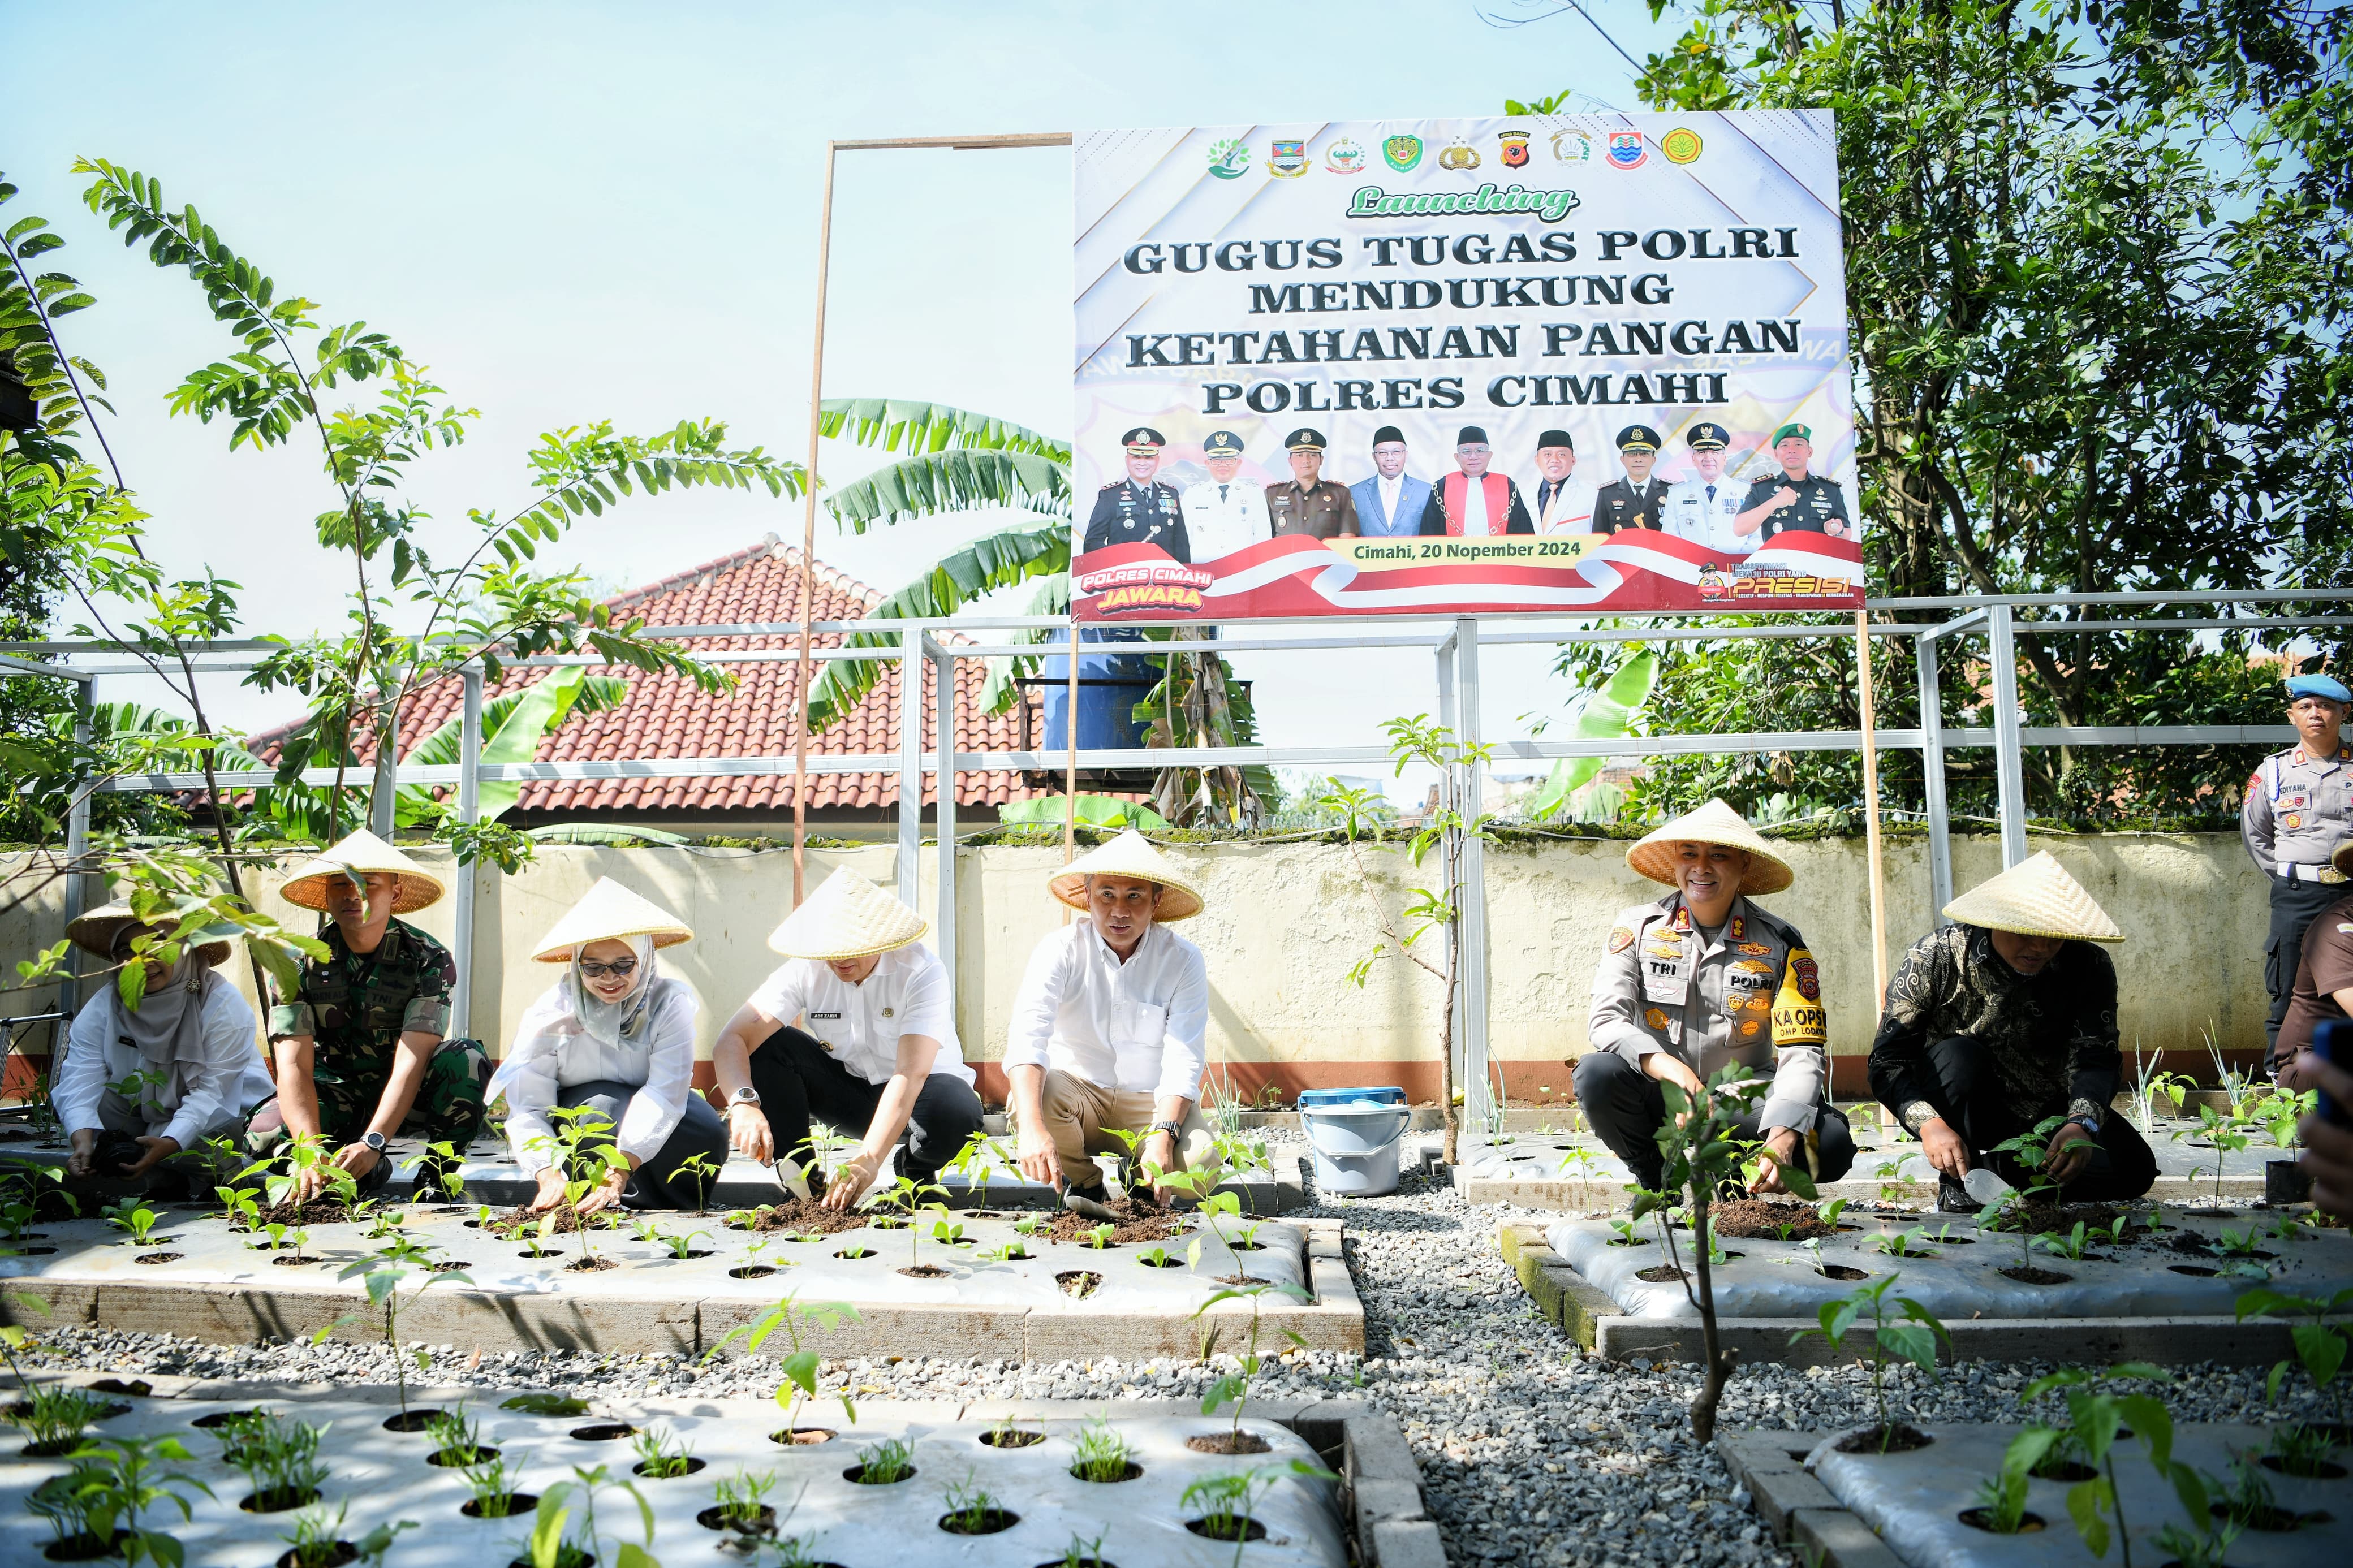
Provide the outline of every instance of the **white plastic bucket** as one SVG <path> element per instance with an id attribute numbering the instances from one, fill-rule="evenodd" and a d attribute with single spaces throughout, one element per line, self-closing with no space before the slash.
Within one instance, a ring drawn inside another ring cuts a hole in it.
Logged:
<path id="1" fill-rule="evenodd" d="M 1364 1100 L 1335 1106 L 1301 1105 L 1299 1114 L 1311 1147 L 1315 1183 L 1321 1192 L 1353 1195 L 1379 1195 L 1396 1191 L 1399 1178 L 1399 1142 L 1411 1115 L 1407 1106 Z"/>

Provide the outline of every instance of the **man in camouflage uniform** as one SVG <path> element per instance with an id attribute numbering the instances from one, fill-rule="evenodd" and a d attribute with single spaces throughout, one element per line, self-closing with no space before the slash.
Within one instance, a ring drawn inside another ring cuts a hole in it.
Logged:
<path id="1" fill-rule="evenodd" d="M 481 1129 L 491 1064 L 480 1041 L 446 1038 L 456 968 L 448 952 L 433 938 L 394 916 L 427 907 L 443 896 L 440 881 L 365 830 L 351 835 L 298 873 L 280 891 L 287 901 L 328 914 L 319 934 L 329 954 L 303 963 L 296 990 L 275 997 L 268 1026 L 277 1064 L 278 1096 L 257 1110 L 247 1128 L 246 1147 L 258 1159 L 290 1135 L 322 1135 L 336 1146 L 332 1163 L 351 1173 L 364 1193 L 382 1187 L 394 1170 L 385 1142 L 396 1132 L 451 1144 L 461 1152 Z M 306 1198 L 324 1182 L 314 1173 L 300 1195 Z"/>

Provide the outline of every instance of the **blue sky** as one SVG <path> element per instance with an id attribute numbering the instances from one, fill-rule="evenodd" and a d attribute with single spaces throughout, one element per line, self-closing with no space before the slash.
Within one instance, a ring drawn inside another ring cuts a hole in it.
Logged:
<path id="1" fill-rule="evenodd" d="M 1631 72 L 1588 19 L 1546 0 L 1155 6 L 1047 4 L 694 5 L 414 3 L 398 7 L 115 4 L 61 6 L 1 0 L 0 100 L 10 106 L 0 170 L 23 190 L 5 213 L 47 215 L 71 243 L 46 260 L 80 278 L 100 304 L 64 322 L 69 347 L 107 370 L 117 411 L 110 435 L 176 570 L 209 565 L 243 584 L 249 629 L 302 633 L 341 618 L 343 578 L 311 542 L 309 519 L 332 502 L 309 447 L 228 454 L 225 429 L 165 416 L 167 389 L 227 345 L 190 282 L 120 247 L 79 203 L 77 153 L 142 169 L 331 322 L 364 316 L 482 416 L 463 448 L 428 459 L 413 489 L 451 544 L 469 533 L 468 507 L 511 509 L 528 495 L 521 455 L 542 430 L 598 420 L 648 432 L 688 416 L 726 418 L 736 438 L 799 458 L 805 445 L 819 186 L 827 138 L 1487 113 L 1565 87 L 1631 110 Z M 1070 429 L 1068 160 L 1055 151 L 845 153 L 838 177 L 827 395 L 896 395 L 981 408 L 1060 435 Z M 633 503 L 577 529 L 565 551 L 609 586 L 635 585 L 778 532 L 797 541 L 799 507 L 732 494 Z M 1371 651 L 1345 664 L 1246 657 L 1268 740 L 1363 742 L 1397 709 L 1427 706 L 1427 655 Z M 818 556 L 884 589 L 981 527 L 957 519 L 857 540 L 820 517 Z M 1544 651 L 1489 658 L 1488 733 L 1567 695 L 1542 679 Z M 1584 0 L 1593 18 L 1638 58 L 1672 36 L 1638 0 Z M 222 687 L 214 700 L 227 721 L 252 727 L 286 716 L 283 702 Z M 836 447 L 819 464 L 838 482 L 869 460 Z"/>

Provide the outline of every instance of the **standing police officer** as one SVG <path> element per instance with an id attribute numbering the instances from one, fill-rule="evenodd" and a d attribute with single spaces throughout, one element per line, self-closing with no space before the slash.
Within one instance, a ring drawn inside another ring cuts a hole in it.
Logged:
<path id="1" fill-rule="evenodd" d="M 1190 563 L 1190 550 L 1178 492 L 1173 485 L 1155 479 L 1166 438 L 1151 427 L 1135 427 L 1122 436 L 1128 478 L 1103 486 L 1082 538 L 1082 553 L 1126 543 L 1155 543 L 1177 562 Z"/>
<path id="2" fill-rule="evenodd" d="M 1662 510 L 1670 487 L 1664 480 L 1653 477 L 1652 469 L 1662 440 L 1658 431 L 1643 424 L 1622 428 L 1615 438 L 1626 477 L 1599 489 L 1592 516 L 1592 531 L 1604 535 L 1629 529 L 1660 529 L 1662 524 Z"/>
<path id="3" fill-rule="evenodd" d="M 1182 510 L 1189 547 L 1204 563 L 1215 561 L 1271 538 L 1272 529 L 1262 486 L 1240 475 L 1244 444 L 1234 431 L 1212 431 L 1203 444 L 1204 461 L 1211 478 L 1187 487 L 1182 494 Z"/>
<path id="4" fill-rule="evenodd" d="M 2287 679 L 2288 716 L 2300 736 L 2296 745 L 2263 760 L 2249 780 L 2242 810 L 2242 842 L 2258 867 L 2271 879 L 2269 927 L 2264 952 L 2265 985 L 2271 1000 L 2266 1024 L 2267 1058 L 2288 1007 L 2306 928 L 2319 913 L 2346 896 L 2348 877 L 2331 865 L 2332 853 L 2353 831 L 2353 751 L 2343 744 L 2340 734 L 2353 694 L 2335 678 L 2313 673 Z"/>
<path id="5" fill-rule="evenodd" d="M 1788 422 L 1776 430 L 1772 443 L 1774 456 L 1784 472 L 1755 480 L 1736 521 L 1738 526 L 1753 531 L 1759 542 L 1766 542 L 1783 531 L 1814 531 L 1836 538 L 1853 538 L 1854 531 L 1841 486 L 1834 480 L 1810 474 L 1810 428 L 1802 423 Z"/>

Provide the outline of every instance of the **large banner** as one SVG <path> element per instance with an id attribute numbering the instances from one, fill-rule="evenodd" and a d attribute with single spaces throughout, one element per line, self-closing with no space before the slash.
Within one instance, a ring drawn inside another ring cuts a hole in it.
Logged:
<path id="1" fill-rule="evenodd" d="M 1861 600 L 1859 520 L 1833 130 L 1826 110 L 1104 131 L 1076 139 L 1075 605 L 1082 619 L 1853 608 Z"/>

